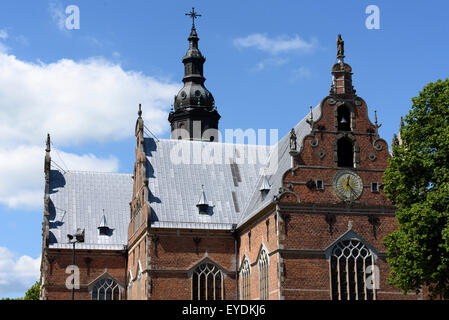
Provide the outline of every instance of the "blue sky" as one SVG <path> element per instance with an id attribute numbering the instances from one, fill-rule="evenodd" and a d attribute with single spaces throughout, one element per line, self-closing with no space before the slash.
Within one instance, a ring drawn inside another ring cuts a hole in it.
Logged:
<path id="1" fill-rule="evenodd" d="M 50 131 L 56 150 L 52 157 L 58 164 L 72 170 L 132 172 L 135 143 L 133 132 L 138 103 L 142 103 L 147 126 L 161 138 L 169 138 L 168 114 L 173 97 L 182 86 L 183 67 L 181 60 L 187 49 L 191 20 L 183 14 L 193 7 L 203 16 L 196 20 L 200 49 L 207 60 L 205 66 L 206 87 L 213 93 L 221 117 L 219 129 L 235 128 L 278 129 L 281 137 L 307 114 L 309 105 L 315 106 L 328 94 L 331 80 L 330 69 L 335 60 L 337 34 L 341 33 L 345 41 L 346 62 L 354 68 L 353 82 L 358 94 L 368 103 L 371 120 L 376 108 L 381 126 L 380 134 L 389 144 L 399 125 L 400 117 L 408 112 L 412 99 L 427 83 L 447 78 L 449 66 L 448 18 L 449 3 L 445 1 L 375 1 L 350 0 L 341 2 L 321 1 L 162 1 L 133 0 L 127 1 L 48 1 L 2 0 L 0 6 L 0 215 L 0 297 L 23 295 L 24 289 L 37 279 L 40 252 L 43 197 L 43 162 L 45 134 Z M 65 29 L 65 7 L 76 4 L 80 10 L 80 30 Z M 377 5 L 380 11 L 380 30 L 368 30 L 364 24 L 368 16 L 365 12 L 367 5 Z"/>

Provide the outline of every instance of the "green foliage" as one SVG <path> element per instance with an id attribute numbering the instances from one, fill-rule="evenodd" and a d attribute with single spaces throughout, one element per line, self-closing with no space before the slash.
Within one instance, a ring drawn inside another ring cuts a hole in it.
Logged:
<path id="1" fill-rule="evenodd" d="M 38 281 L 27 291 L 23 300 L 39 300 L 40 294 L 40 282 Z"/>
<path id="2" fill-rule="evenodd" d="M 384 192 L 397 207 L 397 218 L 400 228 L 385 238 L 384 243 L 387 249 L 388 261 L 391 267 L 389 282 L 406 292 L 418 292 L 424 284 L 429 288 L 432 298 L 440 297 L 449 299 L 449 79 L 428 84 L 418 96 L 412 99 L 413 105 L 400 131 L 403 144 L 393 147 L 393 155 L 384 176 Z"/>
<path id="3" fill-rule="evenodd" d="M 40 292 L 40 281 L 38 281 L 30 287 L 25 294 L 25 297 L 23 298 L 1 298 L 0 300 L 39 300 Z"/>

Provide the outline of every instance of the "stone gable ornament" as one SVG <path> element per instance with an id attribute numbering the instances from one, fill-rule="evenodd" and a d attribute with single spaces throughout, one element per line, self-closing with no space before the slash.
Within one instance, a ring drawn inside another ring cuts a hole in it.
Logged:
<path id="1" fill-rule="evenodd" d="M 338 34 L 337 43 L 337 58 L 341 58 L 344 57 L 344 40 L 342 39 L 341 34 Z"/>
<path id="2" fill-rule="evenodd" d="M 314 122 L 313 115 L 313 108 L 314 107 L 310 106 L 310 119 L 306 119 L 306 121 L 310 126 L 313 131 Z"/>
<path id="3" fill-rule="evenodd" d="M 296 136 L 294 128 L 292 128 L 290 134 L 290 150 L 293 151 L 297 151 L 297 136 Z"/>
<path id="4" fill-rule="evenodd" d="M 392 142 L 392 146 L 398 146 L 399 144 L 399 140 L 396 134 L 394 134 Z"/>

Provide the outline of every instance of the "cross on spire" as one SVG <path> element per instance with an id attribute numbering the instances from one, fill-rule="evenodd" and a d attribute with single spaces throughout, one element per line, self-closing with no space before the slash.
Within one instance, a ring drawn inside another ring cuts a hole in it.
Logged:
<path id="1" fill-rule="evenodd" d="M 203 15 L 199 14 L 198 15 L 196 11 L 195 13 L 194 7 L 192 7 L 192 11 L 188 13 L 185 13 L 186 16 L 190 16 L 192 19 L 192 27 L 196 26 L 195 25 L 194 23 L 195 19 Z"/>

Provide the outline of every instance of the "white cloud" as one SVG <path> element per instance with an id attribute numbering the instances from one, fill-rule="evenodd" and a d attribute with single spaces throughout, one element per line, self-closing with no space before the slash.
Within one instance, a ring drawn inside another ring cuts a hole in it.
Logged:
<path id="1" fill-rule="evenodd" d="M 0 54 L 5 53 L 7 53 L 9 49 L 4 43 L 0 42 Z"/>
<path id="2" fill-rule="evenodd" d="M 305 67 L 300 67 L 294 70 L 293 71 L 293 78 L 298 79 L 306 79 L 311 77 L 312 75 L 312 73 L 309 68 Z"/>
<path id="3" fill-rule="evenodd" d="M 95 58 L 79 62 L 63 59 L 51 64 L 35 64 L 22 61 L 11 55 L 0 54 L 0 146 L 23 144 L 41 145 L 48 130 L 60 146 L 77 144 L 88 141 L 96 141 L 117 140 L 132 135 L 137 115 L 138 103 L 142 103 L 146 123 L 157 135 L 168 129 L 168 107 L 179 86 L 171 83 L 161 81 L 138 72 L 124 70 L 118 65 L 101 58 Z"/>
<path id="4" fill-rule="evenodd" d="M 265 59 L 259 62 L 254 69 L 256 71 L 261 71 L 269 67 L 277 67 L 281 66 L 285 64 L 289 61 L 289 59 L 283 58 L 268 58 L 270 59 Z"/>
<path id="5" fill-rule="evenodd" d="M 33 208 L 37 208 L 42 207 L 43 203 L 44 189 L 44 181 L 43 164 L 45 152 L 43 146 L 17 146 L 19 147 L 8 149 L 0 149 L 0 182 L 0 202 L 5 204 L 12 208 L 20 207 Z M 111 156 L 108 158 L 98 158 L 94 155 L 90 154 L 84 155 L 78 155 L 53 149 L 52 152 L 52 159 L 65 169 L 84 171 L 109 172 L 117 172 L 118 168 L 118 158 Z"/>
<path id="6" fill-rule="evenodd" d="M 65 163 L 62 165 L 67 167 L 65 169 L 72 171 L 80 171 L 103 172 L 117 172 L 119 163 L 117 158 L 113 156 L 109 156 L 109 158 L 97 158 L 94 154 L 78 155 L 64 152 L 53 149 L 53 154 L 52 158 L 58 163 L 58 152 Z"/>
<path id="7" fill-rule="evenodd" d="M 239 48 L 249 48 L 253 47 L 259 50 L 273 54 L 276 54 L 284 52 L 294 51 L 307 52 L 311 51 L 317 47 L 317 40 L 313 39 L 309 42 L 302 39 L 299 35 L 295 35 L 291 37 L 287 36 L 279 36 L 275 38 L 270 38 L 265 34 L 256 33 L 243 38 L 238 38 L 234 40 L 234 45 Z"/>
<path id="8" fill-rule="evenodd" d="M 62 31 L 66 31 L 65 25 L 65 21 L 67 17 L 64 12 L 64 8 L 63 8 L 61 3 L 57 1 L 53 1 L 49 3 L 48 11 L 49 10 L 53 22 L 55 22 L 58 27 L 58 29 Z"/>
<path id="9" fill-rule="evenodd" d="M 43 164 L 45 140 L 48 131 L 52 135 L 52 139 L 59 148 L 95 141 L 100 142 L 123 139 L 132 136 L 137 115 L 138 103 L 142 103 L 146 125 L 156 134 L 160 134 L 169 128 L 167 119 L 170 102 L 180 86 L 150 77 L 138 72 L 123 70 L 120 65 L 111 63 L 101 57 L 78 62 L 65 59 L 49 64 L 42 63 L 38 64 L 22 61 L 12 55 L 0 54 L 0 203 L 13 207 L 41 208 L 43 199 Z M 92 154 L 78 155 L 59 151 L 64 161 L 58 159 L 58 152 L 52 151 L 52 158 L 62 166 L 66 166 L 71 170 L 116 172 L 118 168 L 118 159 L 113 156 L 106 158 L 99 158 Z"/>
<path id="10" fill-rule="evenodd" d="M 9 49 L 3 41 L 7 39 L 8 38 L 8 34 L 6 30 L 7 29 L 0 29 L 0 54 L 8 52 Z"/>
<path id="11" fill-rule="evenodd" d="M 8 38 L 8 34 L 6 30 L 7 29 L 0 29 L 0 39 L 4 40 Z"/>
<path id="12" fill-rule="evenodd" d="M 26 291 L 37 281 L 39 280 L 40 272 L 40 267 L 41 257 L 33 258 L 26 255 L 19 257 L 7 248 L 5 247 L 0 247 L 0 296 L 6 297 L 10 294 L 24 293 L 21 295 L 24 296 Z"/>

